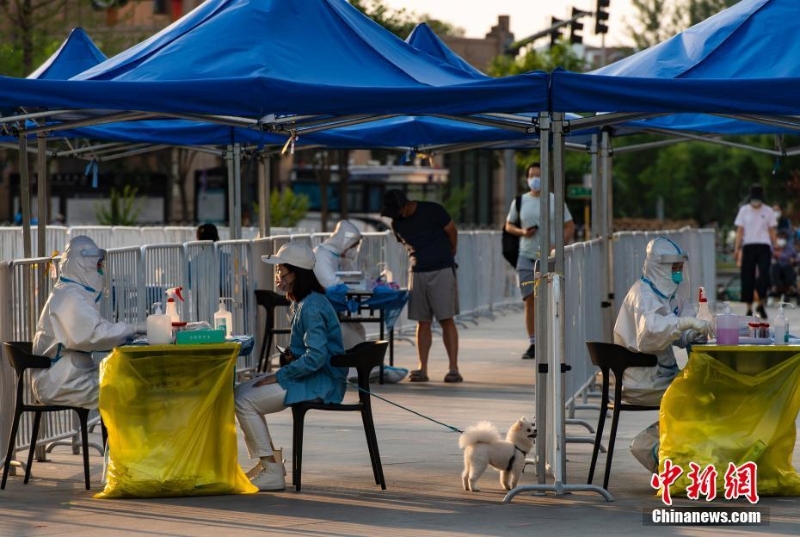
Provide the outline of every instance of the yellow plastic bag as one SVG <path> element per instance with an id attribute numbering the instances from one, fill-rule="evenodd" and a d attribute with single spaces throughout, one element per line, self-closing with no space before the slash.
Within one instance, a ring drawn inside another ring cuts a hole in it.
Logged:
<path id="1" fill-rule="evenodd" d="M 237 435 L 235 426 L 233 389 L 234 371 L 239 344 L 121 347 L 103 361 L 100 368 L 100 413 L 108 431 L 108 453 L 106 485 L 96 498 L 139 497 L 159 497 L 248 493 L 258 492 L 238 465 Z"/>
<path id="2" fill-rule="evenodd" d="M 800 496 L 800 476 L 791 464 L 796 437 L 796 420 L 800 406 L 800 353 L 758 374 L 748 375 L 737 372 L 708 354 L 693 352 L 684 371 L 670 384 L 661 402 L 660 421 L 659 471 L 664 472 L 666 458 L 684 471 L 669 489 L 672 496 L 686 496 L 691 461 L 703 468 L 713 464 L 717 472 L 717 495 L 722 498 L 725 488 L 724 476 L 730 462 L 738 466 L 751 461 L 757 464 L 757 493 L 762 496 Z"/>

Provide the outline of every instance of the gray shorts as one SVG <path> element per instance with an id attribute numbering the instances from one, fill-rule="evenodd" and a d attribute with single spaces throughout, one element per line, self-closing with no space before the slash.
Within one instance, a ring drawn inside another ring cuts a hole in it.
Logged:
<path id="1" fill-rule="evenodd" d="M 534 284 L 535 270 L 540 270 L 538 259 L 536 261 L 519 255 L 516 268 L 518 279 L 518 283 L 523 301 L 524 300 L 533 294 L 535 286 Z"/>
<path id="2" fill-rule="evenodd" d="M 459 314 L 458 288 L 455 268 L 446 268 L 441 270 L 426 272 L 410 272 L 409 277 L 410 284 L 409 288 L 408 319 L 417 321 L 430 322 L 435 317 L 438 321 L 450 319 Z"/>

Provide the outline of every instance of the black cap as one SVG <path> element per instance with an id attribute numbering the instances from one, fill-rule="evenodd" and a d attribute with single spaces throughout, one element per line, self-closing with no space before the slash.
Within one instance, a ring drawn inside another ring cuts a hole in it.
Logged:
<path id="1" fill-rule="evenodd" d="M 755 184 L 751 186 L 749 199 L 752 201 L 753 200 L 763 201 L 764 197 L 763 188 L 760 184 Z"/>
<path id="2" fill-rule="evenodd" d="M 383 199 L 383 205 L 380 215 L 395 219 L 399 216 L 402 209 L 408 201 L 403 191 L 394 189 L 385 192 Z"/>

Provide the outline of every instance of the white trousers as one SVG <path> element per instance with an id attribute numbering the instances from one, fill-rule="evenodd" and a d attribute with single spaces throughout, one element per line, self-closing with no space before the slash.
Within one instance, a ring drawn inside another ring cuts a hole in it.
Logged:
<path id="1" fill-rule="evenodd" d="M 263 375 L 238 385 L 235 390 L 235 409 L 237 420 L 244 433 L 245 441 L 250 457 L 254 459 L 273 455 L 272 441 L 264 415 L 282 411 L 288 407 L 284 403 L 286 391 L 277 383 L 255 387 L 254 384 L 263 377 Z"/>

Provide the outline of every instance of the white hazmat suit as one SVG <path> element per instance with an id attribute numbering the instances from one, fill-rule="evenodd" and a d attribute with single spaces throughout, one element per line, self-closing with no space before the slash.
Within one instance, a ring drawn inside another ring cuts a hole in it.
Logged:
<path id="1" fill-rule="evenodd" d="M 88 236 L 77 236 L 70 240 L 61 258 L 59 280 L 54 287 L 40 316 L 33 344 L 33 353 L 51 357 L 51 368 L 34 371 L 32 385 L 35 396 L 43 403 L 76 406 L 86 408 L 98 408 L 98 369 L 91 356 L 91 351 L 107 351 L 123 343 L 137 332 L 136 326 L 121 322 L 113 323 L 101 317 L 98 304 L 104 284 L 101 261 L 105 259 L 105 251 L 99 248 Z"/>
<path id="2" fill-rule="evenodd" d="M 362 237 L 358 228 L 348 220 L 340 220 L 336 226 L 331 236 L 314 249 L 316 260 L 314 268 L 314 273 L 321 285 L 326 289 L 332 286 L 343 283 L 335 272 L 358 270 L 355 261 L 359 251 L 355 246 L 360 242 Z M 357 344 L 366 340 L 366 333 L 362 323 L 342 323 L 342 336 L 345 349 L 349 349 Z"/>
<path id="3" fill-rule="evenodd" d="M 676 295 L 680 284 L 673 281 L 672 268 L 674 263 L 683 263 L 689 258 L 676 243 L 664 237 L 659 237 L 649 242 L 646 249 L 647 256 L 643 266 L 643 275 L 631 288 L 627 294 L 617 317 L 614 329 L 614 342 L 633 351 L 657 355 L 658 367 L 648 368 L 629 368 L 625 370 L 623 381 L 623 399 L 627 404 L 658 405 L 664 392 L 678 372 L 678 367 L 673 350 L 673 343 L 683 348 L 689 343 L 709 335 L 710 327 L 707 322 L 694 318 L 695 311 L 689 302 Z"/>

